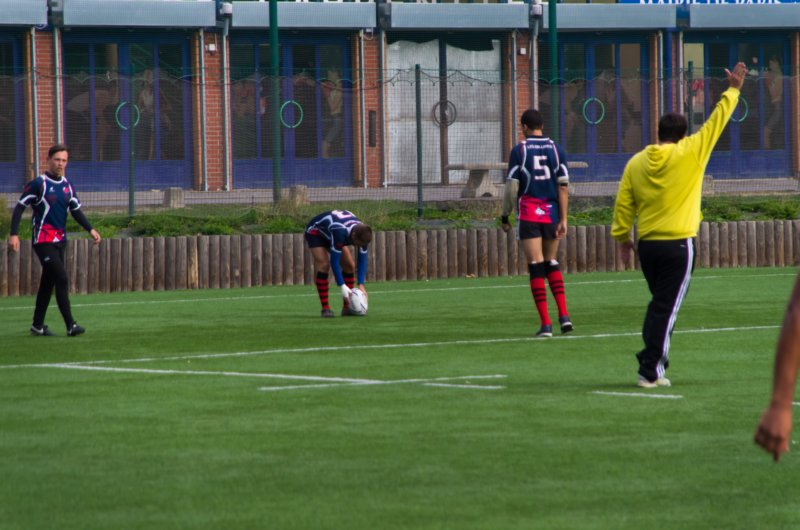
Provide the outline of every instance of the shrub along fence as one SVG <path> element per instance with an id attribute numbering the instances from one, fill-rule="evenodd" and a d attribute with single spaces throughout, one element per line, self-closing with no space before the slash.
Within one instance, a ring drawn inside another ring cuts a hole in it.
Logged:
<path id="1" fill-rule="evenodd" d="M 67 256 L 72 292 L 81 293 L 247 287 L 265 285 L 313 285 L 313 262 L 301 234 L 267 234 L 263 235 L 203 236 L 109 239 L 96 246 L 87 239 L 75 239 L 69 242 Z M 388 281 L 500 276 L 527 274 L 527 266 L 512 233 L 492 228 L 376 232 L 370 247 L 368 281 Z M 800 263 L 800 221 L 748 221 L 744 222 L 702 223 L 697 242 L 697 268 L 718 268 L 790 266 Z M 566 273 L 625 270 L 607 226 L 572 226 L 559 251 L 559 260 Z M 23 242 L 18 253 L 11 252 L 4 240 L 0 245 L 0 296 L 32 295 L 36 292 L 41 269 L 29 242 Z M 639 266 L 635 259 L 626 268 Z"/>

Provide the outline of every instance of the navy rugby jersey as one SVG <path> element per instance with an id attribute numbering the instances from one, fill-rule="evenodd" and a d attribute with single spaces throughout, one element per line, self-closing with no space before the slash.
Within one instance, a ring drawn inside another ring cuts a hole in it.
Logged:
<path id="1" fill-rule="evenodd" d="M 311 235 L 320 236 L 328 240 L 330 244 L 331 265 L 338 287 L 344 284 L 341 267 L 341 254 L 344 247 L 352 244 L 350 236 L 353 228 L 357 225 L 362 223 L 352 212 L 345 210 L 332 210 L 318 215 L 309 222 L 306 228 L 306 232 Z M 367 264 L 367 246 L 359 247 L 357 263 L 358 284 L 365 284 Z"/>
<path id="2" fill-rule="evenodd" d="M 518 192 L 518 217 L 520 221 L 543 223 L 555 223 L 559 221 L 558 186 L 568 184 L 569 180 L 564 151 L 549 138 L 540 136 L 529 136 L 512 149 L 509 160 L 508 179 L 515 179 L 519 181 Z"/>
<path id="3" fill-rule="evenodd" d="M 35 178 L 26 185 L 18 203 L 23 207 L 31 206 L 33 211 L 33 244 L 48 243 L 57 243 L 66 240 L 67 212 L 75 213 L 81 206 L 72 186 L 65 176 L 58 180 L 46 173 Z"/>

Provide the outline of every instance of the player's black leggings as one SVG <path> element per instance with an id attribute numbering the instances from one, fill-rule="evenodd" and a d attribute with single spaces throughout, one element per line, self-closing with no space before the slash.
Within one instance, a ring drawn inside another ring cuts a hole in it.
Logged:
<path id="1" fill-rule="evenodd" d="M 46 243 L 33 245 L 34 250 L 42 266 L 42 272 L 33 319 L 33 325 L 38 328 L 42 327 L 53 290 L 55 287 L 57 304 L 67 327 L 71 327 L 74 322 L 71 312 L 69 296 L 69 279 L 65 265 L 66 242 Z"/>
<path id="2" fill-rule="evenodd" d="M 669 355 L 670 341 L 679 310 L 688 290 L 695 262 L 694 239 L 688 238 L 679 240 L 640 240 L 637 245 L 642 270 L 647 282 L 652 298 L 648 306 L 642 333 L 645 346 L 637 355 L 640 365 L 639 374 L 651 381 L 663 377 L 669 365 Z"/>

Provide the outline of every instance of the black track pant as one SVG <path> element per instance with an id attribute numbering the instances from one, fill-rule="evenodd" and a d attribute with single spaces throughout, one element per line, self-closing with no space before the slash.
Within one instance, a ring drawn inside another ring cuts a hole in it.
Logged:
<path id="1" fill-rule="evenodd" d="M 33 319 L 33 325 L 39 329 L 43 326 L 47 309 L 54 289 L 55 289 L 57 303 L 67 328 L 71 327 L 74 322 L 71 312 L 69 297 L 69 279 L 65 265 L 66 241 L 57 243 L 45 243 L 33 245 L 34 250 L 42 266 L 42 274 L 36 300 L 36 304 Z"/>
<path id="2" fill-rule="evenodd" d="M 640 365 L 639 374 L 650 381 L 663 377 L 669 365 L 669 352 L 671 336 L 681 304 L 687 293 L 695 261 L 694 240 L 689 238 L 678 240 L 639 240 L 638 245 L 638 252 L 643 272 L 652 296 L 646 314 L 642 334 L 645 348 L 636 355 Z"/>

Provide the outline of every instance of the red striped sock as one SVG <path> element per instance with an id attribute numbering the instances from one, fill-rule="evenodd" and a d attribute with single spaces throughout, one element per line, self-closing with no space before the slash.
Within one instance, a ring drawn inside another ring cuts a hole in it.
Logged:
<path id="1" fill-rule="evenodd" d="M 535 264 L 529 264 L 530 278 L 530 288 L 542 325 L 552 325 L 548 313 L 547 300 L 547 292 L 544 275 L 544 264 L 539 263 Z"/>
<path id="2" fill-rule="evenodd" d="M 329 277 L 328 273 L 318 272 L 315 281 L 318 294 L 323 309 L 329 309 L 329 283 L 328 279 Z"/>
<path id="3" fill-rule="evenodd" d="M 355 286 L 355 277 L 354 273 L 343 273 L 343 277 L 345 284 L 352 290 Z M 349 307 L 349 300 L 344 299 L 344 307 Z"/>
<path id="4" fill-rule="evenodd" d="M 568 316 L 563 276 L 556 261 L 554 265 L 552 262 L 547 264 L 547 279 L 552 293 L 557 305 L 559 317 Z"/>

